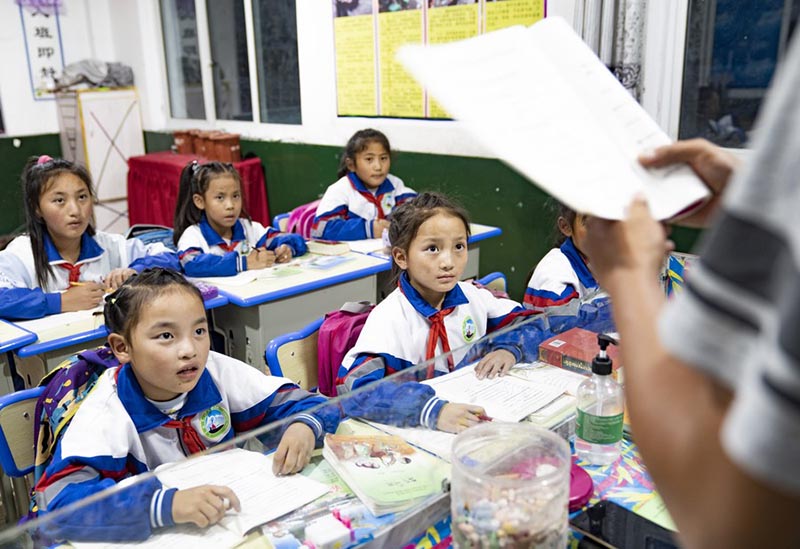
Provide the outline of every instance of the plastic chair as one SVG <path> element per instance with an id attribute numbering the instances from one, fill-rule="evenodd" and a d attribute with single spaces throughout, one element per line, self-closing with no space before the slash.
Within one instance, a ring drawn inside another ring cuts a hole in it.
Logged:
<path id="1" fill-rule="evenodd" d="M 12 524 L 27 512 L 29 503 L 29 487 L 23 477 L 33 472 L 35 463 L 34 418 L 37 400 L 44 391 L 45 387 L 35 387 L 0 397 L 0 462 L 4 475 L 12 477 L 9 484 L 7 477 L 2 479 L 2 497 L 8 523 Z"/>
<path id="2" fill-rule="evenodd" d="M 129 228 L 125 235 L 127 239 L 137 238 L 146 244 L 155 243 L 162 243 L 169 249 L 173 251 L 177 251 L 173 239 L 173 228 L 160 225 L 136 224 Z"/>
<path id="3" fill-rule="evenodd" d="M 311 390 L 318 386 L 318 356 L 317 337 L 324 318 L 323 316 L 297 331 L 274 338 L 268 345 L 265 351 L 265 361 L 271 375 L 287 377 L 304 389 Z"/>
<path id="4" fill-rule="evenodd" d="M 286 232 L 290 215 L 287 211 L 287 213 L 278 214 L 273 217 L 272 223 L 272 227 L 277 229 L 282 232 Z"/>
<path id="5" fill-rule="evenodd" d="M 507 283 L 505 275 L 500 272 L 492 272 L 477 280 L 480 285 L 492 291 L 507 293 Z"/>

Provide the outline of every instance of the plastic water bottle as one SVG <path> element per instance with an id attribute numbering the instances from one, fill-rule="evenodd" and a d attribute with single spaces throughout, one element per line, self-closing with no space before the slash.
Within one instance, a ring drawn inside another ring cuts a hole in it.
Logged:
<path id="1" fill-rule="evenodd" d="M 600 333 L 597 340 L 601 350 L 592 362 L 592 376 L 583 381 L 578 389 L 577 400 L 577 412 L 575 442 L 575 449 L 578 457 L 593 465 L 602 465 L 609 464 L 616 460 L 620 453 L 620 444 L 623 433 L 624 399 L 622 387 L 612 377 L 612 362 L 606 351 L 608 345 L 615 341 L 609 336 Z"/>

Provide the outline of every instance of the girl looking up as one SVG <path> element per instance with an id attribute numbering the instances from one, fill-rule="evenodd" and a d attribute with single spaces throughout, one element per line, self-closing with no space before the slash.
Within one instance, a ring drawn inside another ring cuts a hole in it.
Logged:
<path id="1" fill-rule="evenodd" d="M 340 179 L 328 187 L 318 206 L 311 231 L 311 237 L 330 240 L 359 240 L 373 238 L 381 238 L 383 231 L 389 227 L 389 217 L 394 208 L 416 195 L 415 191 L 405 186 L 401 179 L 389 173 L 391 162 L 391 149 L 387 137 L 379 131 L 372 129 L 365 129 L 357 132 L 350 138 L 342 155 L 339 171 L 337 175 Z"/>
<path id="2" fill-rule="evenodd" d="M 487 290 L 459 281 L 467 262 L 469 225 L 466 213 L 442 194 L 423 193 L 404 204 L 394 212 L 389 230 L 395 273 L 399 275 L 398 287 L 371 312 L 354 348 L 348 352 L 339 371 L 337 386 L 339 393 L 350 391 L 454 349 L 452 355 L 437 360 L 428 370 L 428 378 L 454 370 L 466 353 L 466 345 L 526 314 L 523 308 L 514 301 L 496 298 Z M 478 422 L 484 411 L 479 407 L 445 402 L 437 398 L 429 386 L 414 382 L 380 384 L 362 399 L 354 398 L 342 404 L 347 414 L 406 427 L 419 425 L 451 432 L 458 432 Z M 505 374 L 523 355 L 519 348 L 511 339 L 498 336 L 489 346 L 493 349 L 479 361 L 475 369 L 479 378 Z"/>
<path id="3" fill-rule="evenodd" d="M 562 305 L 574 299 L 581 299 L 598 286 L 587 263 L 585 254 L 581 251 L 587 234 L 586 222 L 588 216 L 576 212 L 562 204 L 553 201 L 556 217 L 558 235 L 556 242 L 557 247 L 549 251 L 537 265 L 529 279 L 524 298 L 524 306 L 539 313 L 550 307 Z"/>
<path id="4" fill-rule="evenodd" d="M 298 235 L 281 233 L 271 227 L 266 227 L 252 220 L 243 208 L 241 178 L 232 165 L 214 161 L 202 164 L 195 161 L 188 164 L 182 171 L 174 221 L 174 241 L 179 251 L 180 262 L 187 276 L 231 276 L 243 271 L 269 267 L 276 263 L 288 262 L 293 256 L 303 255 L 307 250 L 304 240 Z"/>
<path id="5" fill-rule="evenodd" d="M 82 167 L 64 160 L 43 155 L 29 159 L 22 174 L 22 187 L 27 233 L 14 239 L 0 255 L 0 317 L 11 319 L 33 319 L 56 313 L 91 309 L 99 305 L 106 290 L 116 288 L 131 275 L 148 267 L 157 266 L 180 270 L 177 256 L 160 243 L 146 245 L 137 239 L 127 239 L 121 235 L 96 231 L 93 225 L 93 210 L 94 194 L 89 173 Z"/>
<path id="6" fill-rule="evenodd" d="M 106 299 L 105 322 L 110 332 L 107 344 L 122 366 L 110 368 L 100 375 L 57 443 L 53 457 L 34 489 L 40 514 L 52 512 L 162 464 L 177 461 L 214 446 L 229 443 L 237 435 L 292 415 L 293 421 L 283 431 L 274 458 L 274 474 L 293 474 L 306 467 L 313 449 L 326 433 L 336 431 L 340 414 L 334 406 L 311 412 L 307 411 L 326 400 L 300 389 L 287 378 L 268 376 L 237 360 L 211 351 L 205 310 L 200 292 L 178 273 L 154 268 L 132 278 Z M 154 530 L 180 523 L 194 523 L 202 527 L 219 522 L 229 505 L 238 506 L 236 495 L 229 488 L 208 484 L 186 490 L 166 489 L 155 479 L 139 483 L 55 521 L 60 532 L 71 532 L 74 540 L 145 540 Z"/>

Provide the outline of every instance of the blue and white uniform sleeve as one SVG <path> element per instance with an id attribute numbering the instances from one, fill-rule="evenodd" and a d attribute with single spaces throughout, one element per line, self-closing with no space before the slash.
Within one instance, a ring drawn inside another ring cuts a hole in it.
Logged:
<path id="1" fill-rule="evenodd" d="M 363 354 L 356 357 L 350 368 L 341 366 L 337 382 L 338 395 L 370 385 L 370 389 L 348 397 L 342 401 L 341 406 L 346 415 L 404 427 L 421 426 L 435 429 L 442 409 L 447 402 L 438 398 L 432 388 L 415 381 L 398 380 L 373 383 L 400 370 L 404 370 L 413 366 L 408 362 L 386 354 L 374 355 Z"/>
<path id="2" fill-rule="evenodd" d="M 179 252 L 180 262 L 184 272 L 187 276 L 194 277 L 205 277 L 232 276 L 240 272 L 247 270 L 247 258 L 235 251 L 229 252 L 221 256 L 204 252 L 199 248 L 189 248 Z"/>
<path id="3" fill-rule="evenodd" d="M 41 290 L 34 281 L 29 280 L 29 275 L 21 259 L 13 254 L 3 250 L 0 254 L 0 318 L 11 319 L 33 319 L 61 312 L 61 296 L 59 292 L 46 293 Z"/>
<path id="4" fill-rule="evenodd" d="M 307 252 L 307 247 L 304 239 L 299 234 L 287 233 L 283 233 L 272 227 L 263 228 L 260 224 L 253 222 L 254 230 L 262 229 L 263 234 L 259 237 L 255 247 L 260 248 L 264 247 L 269 250 L 274 250 L 279 246 L 286 244 L 292 250 L 292 257 L 297 257 L 303 255 Z"/>
<path id="5" fill-rule="evenodd" d="M 311 237 L 332 240 L 361 240 L 374 237 L 372 233 L 372 221 L 359 216 L 349 210 L 349 186 L 335 184 L 328 187 L 316 210 L 316 215 L 312 225 Z"/>
<path id="6" fill-rule="evenodd" d="M 476 289 L 479 297 L 487 307 L 487 334 L 519 322 L 526 317 L 534 313 L 513 300 L 495 297 L 487 289 Z M 513 330 L 508 333 L 501 334 L 492 338 L 490 344 L 492 350 L 503 349 L 512 353 L 518 362 L 531 357 L 527 357 L 525 351 L 518 341 L 518 336 Z"/>
<path id="7" fill-rule="evenodd" d="M 176 489 L 165 489 L 156 477 L 145 480 L 138 479 L 126 487 L 80 509 L 49 521 L 43 521 L 43 528 L 49 537 L 77 541 L 134 541 L 147 539 L 155 528 L 173 525 L 172 504 Z M 128 476 L 128 458 L 113 458 L 109 456 L 96 456 L 89 458 L 72 458 L 61 460 L 60 441 L 54 457 L 35 489 L 35 496 L 39 514 L 43 515 L 63 508 L 87 497 L 117 485 L 119 481 Z"/>
<path id="8" fill-rule="evenodd" d="M 148 268 L 159 267 L 176 271 L 180 271 L 181 269 L 177 254 L 169 249 L 161 243 L 156 243 L 146 244 L 137 239 L 128 239 L 126 242 L 127 254 L 130 261 L 128 267 L 138 272 Z"/>

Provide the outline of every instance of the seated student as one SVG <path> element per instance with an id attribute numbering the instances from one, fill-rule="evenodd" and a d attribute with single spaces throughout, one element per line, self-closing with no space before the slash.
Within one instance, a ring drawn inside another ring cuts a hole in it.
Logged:
<path id="1" fill-rule="evenodd" d="M 158 266 L 180 270 L 177 256 L 160 243 L 147 245 L 136 239 L 127 239 L 121 235 L 96 231 L 92 224 L 94 194 L 89 173 L 82 167 L 64 160 L 43 155 L 29 159 L 22 174 L 22 186 L 27 227 L 27 233 L 14 239 L 0 255 L 0 317 L 8 319 L 30 319 L 63 312 L 91 309 L 99 305 L 107 288 L 115 289 L 131 275 L 147 267 Z"/>
<path id="2" fill-rule="evenodd" d="M 524 298 L 524 307 L 540 312 L 550 307 L 562 305 L 576 298 L 583 298 L 592 290 L 597 289 L 598 285 L 587 264 L 585 255 L 581 250 L 586 234 L 586 215 L 579 214 L 554 200 L 557 210 L 558 247 L 552 249 L 540 260 L 529 279 Z"/>
<path id="3" fill-rule="evenodd" d="M 110 487 L 130 477 L 220 444 L 225 444 L 239 434 L 294 414 L 294 421 L 284 430 L 275 454 L 273 471 L 277 474 L 294 474 L 305 467 L 315 446 L 327 432 L 335 432 L 339 419 L 338 409 L 331 407 L 312 413 L 305 411 L 325 401 L 324 397 L 313 396 L 285 378 L 266 375 L 237 360 L 210 351 L 206 315 L 199 291 L 178 273 L 154 268 L 130 279 L 105 300 L 105 321 L 110 331 L 108 345 L 122 366 L 108 369 L 96 382 L 57 444 L 53 457 L 34 489 L 39 513 L 49 513 Z M 60 537 L 79 540 L 105 540 L 146 539 L 154 529 L 189 522 L 204 526 L 218 522 L 226 512 L 226 500 L 236 505 L 236 495 L 226 487 L 214 486 L 212 477 L 209 484 L 186 490 L 164 489 L 157 480 L 135 484 L 75 513 L 60 518 L 54 525 Z M 223 422 L 211 426 L 212 418 Z"/>
<path id="4" fill-rule="evenodd" d="M 467 262 L 469 225 L 466 213 L 447 198 L 437 193 L 422 193 L 397 209 L 392 217 L 390 232 L 395 272 L 400 271 L 398 287 L 371 312 L 354 348 L 348 352 L 339 371 L 337 383 L 339 393 L 350 391 L 476 340 L 487 333 L 507 325 L 518 316 L 528 313 L 515 301 L 495 297 L 489 291 L 459 280 Z M 478 422 L 484 411 L 479 407 L 446 402 L 436 397 L 431 387 L 414 382 L 382 384 L 362 399 L 352 398 L 342 403 L 345 413 L 386 423 L 413 426 L 420 425 L 456 433 Z M 478 378 L 504 375 L 522 356 L 522 351 L 512 339 L 499 336 L 491 345 L 492 349 L 475 367 Z M 428 378 L 452 371 L 466 352 L 462 349 L 456 351 L 446 360 L 440 359 L 428 369 Z"/>
<path id="5" fill-rule="evenodd" d="M 342 155 L 339 171 L 337 175 L 340 179 L 328 187 L 318 206 L 311 231 L 311 237 L 330 240 L 359 240 L 382 237 L 383 230 L 389 227 L 388 218 L 394 208 L 416 195 L 415 191 L 405 186 L 401 179 L 389 173 L 391 162 L 391 149 L 388 139 L 382 132 L 372 129 L 365 129 L 357 132 L 350 138 Z"/>
<path id="6" fill-rule="evenodd" d="M 276 263 L 288 262 L 293 256 L 303 255 L 307 250 L 304 239 L 298 235 L 281 233 L 272 227 L 266 227 L 252 220 L 243 208 L 241 178 L 232 165 L 214 161 L 202 164 L 195 161 L 186 165 L 181 174 L 179 192 L 174 219 L 174 241 L 179 251 L 181 265 L 188 276 L 232 276 L 242 271 L 269 267 Z"/>

